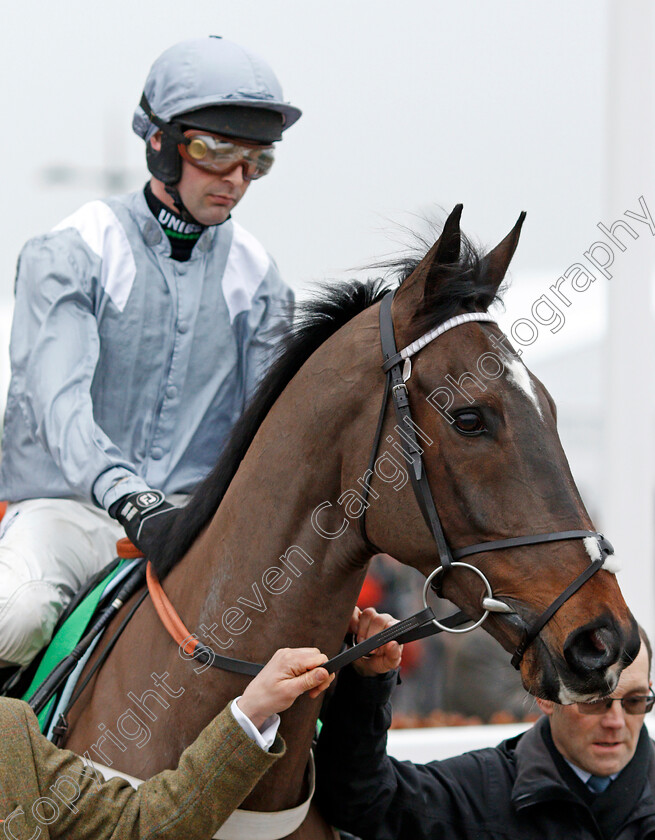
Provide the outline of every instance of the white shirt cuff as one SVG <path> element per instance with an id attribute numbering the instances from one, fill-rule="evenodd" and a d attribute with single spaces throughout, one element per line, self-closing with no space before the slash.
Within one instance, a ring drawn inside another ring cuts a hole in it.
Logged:
<path id="1" fill-rule="evenodd" d="M 248 737 L 253 740 L 264 750 L 268 752 L 275 739 L 280 722 L 280 715 L 274 714 L 266 719 L 262 725 L 261 730 L 258 730 L 252 722 L 242 711 L 239 707 L 237 701 L 240 699 L 240 695 L 231 703 L 231 710 L 234 717 Z"/>

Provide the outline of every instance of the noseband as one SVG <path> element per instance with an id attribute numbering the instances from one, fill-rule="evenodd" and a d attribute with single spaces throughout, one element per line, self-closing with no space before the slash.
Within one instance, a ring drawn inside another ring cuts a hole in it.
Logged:
<path id="1" fill-rule="evenodd" d="M 382 300 L 380 310 L 380 332 L 383 360 L 382 370 L 386 373 L 385 387 L 363 494 L 364 502 L 368 500 L 370 482 L 379 448 L 388 399 L 391 393 L 398 428 L 405 443 L 404 451 L 415 496 L 424 519 L 436 543 L 440 564 L 427 578 L 423 590 L 424 605 L 427 609 L 427 597 L 430 587 L 441 597 L 443 576 L 457 566 L 474 571 L 484 582 L 486 593 L 481 602 L 483 614 L 472 626 L 458 629 L 450 619 L 440 623 L 436 618 L 432 620 L 437 629 L 455 633 L 467 632 L 481 625 L 490 613 L 516 613 L 513 608 L 494 597 L 489 581 L 477 567 L 461 562 L 462 558 L 476 554 L 528 545 L 591 537 L 597 540 L 600 557 L 592 562 L 553 602 L 548 608 L 529 625 L 517 616 L 523 625 L 523 636 L 512 657 L 511 664 L 518 669 L 525 652 L 557 610 L 589 579 L 603 566 L 607 557 L 614 553 L 612 545 L 599 533 L 587 530 L 574 530 L 522 536 L 480 543 L 452 551 L 448 546 L 427 478 L 410 410 L 407 383 L 411 375 L 411 357 L 443 333 L 460 325 L 472 322 L 497 322 L 489 313 L 474 312 L 455 316 L 427 333 L 399 352 L 396 347 L 391 310 L 394 291 L 390 291 Z M 359 519 L 361 536 L 374 554 L 382 550 L 373 544 L 366 533 L 365 515 L 367 503 Z"/>

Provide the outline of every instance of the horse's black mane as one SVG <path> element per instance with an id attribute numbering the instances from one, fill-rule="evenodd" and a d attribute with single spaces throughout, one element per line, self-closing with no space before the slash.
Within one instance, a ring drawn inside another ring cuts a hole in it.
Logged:
<path id="1" fill-rule="evenodd" d="M 276 400 L 293 377 L 314 351 L 351 319 L 381 299 L 391 286 L 388 282 L 378 279 L 365 282 L 354 280 L 323 287 L 319 296 L 298 305 L 293 326 L 281 341 L 274 361 L 242 416 L 236 424 L 216 466 L 208 476 L 195 490 L 187 506 L 159 536 L 159 545 L 153 548 L 151 558 L 161 580 L 185 554 L 215 513 L 257 431 Z M 486 310 L 495 297 L 495 290 L 484 283 L 484 259 L 468 239 L 464 238 L 459 263 L 438 267 L 442 278 L 437 295 L 415 314 L 412 325 L 417 337 L 461 311 Z M 393 271 L 402 283 L 414 270 L 421 260 L 420 256 L 414 255 L 376 265 Z"/>

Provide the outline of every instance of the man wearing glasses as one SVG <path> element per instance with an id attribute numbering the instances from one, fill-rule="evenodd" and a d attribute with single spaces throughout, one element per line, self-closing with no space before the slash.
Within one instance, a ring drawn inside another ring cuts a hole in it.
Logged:
<path id="1" fill-rule="evenodd" d="M 638 658 L 622 672 L 616 691 L 607 700 L 563 706 L 548 701 L 536 700 L 545 715 L 528 731 L 497 746 L 422 765 L 398 761 L 386 755 L 386 733 L 391 721 L 391 694 L 396 681 L 401 649 L 391 642 L 367 660 L 361 660 L 341 673 L 335 694 L 326 710 L 316 756 L 317 776 L 317 802 L 328 822 L 364 840 L 389 840 L 400 837 L 415 840 L 508 840 L 584 840 L 598 837 L 607 840 L 634 840 L 655 837 L 655 749 L 643 721 L 655 701 L 650 682 L 651 645 L 640 628 L 642 643 Z M 369 637 L 394 621 L 367 609 L 359 618 L 358 640 Z"/>
<path id="2" fill-rule="evenodd" d="M 179 495 L 188 494 L 213 468 L 233 426 L 271 359 L 277 326 L 288 324 L 293 297 L 261 243 L 229 217 L 254 180 L 267 175 L 273 162 L 273 146 L 302 113 L 284 101 L 276 75 L 261 57 L 220 37 L 206 37 L 175 44 L 153 63 L 132 123 L 134 130 L 146 143 L 146 161 L 152 177 L 143 191 L 88 203 L 48 233 L 28 241 L 19 258 L 11 349 L 12 376 L 7 404 L 0 467 L 0 499 L 11 502 L 0 528 L 0 665 L 26 665 L 49 639 L 58 616 L 75 591 L 114 557 L 116 539 L 126 533 L 145 553 L 170 523 Z"/>

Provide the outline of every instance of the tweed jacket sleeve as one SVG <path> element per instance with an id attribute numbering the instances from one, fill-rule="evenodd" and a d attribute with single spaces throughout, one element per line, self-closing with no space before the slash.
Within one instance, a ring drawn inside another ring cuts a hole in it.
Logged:
<path id="1" fill-rule="evenodd" d="M 117 778 L 106 781 L 78 756 L 69 751 L 58 749 L 40 734 L 35 716 L 25 702 L 2 699 L 0 703 L 0 805 L 6 836 L 44 840 L 60 838 L 70 840 L 135 840 L 143 838 L 207 840 L 239 805 L 270 766 L 284 753 L 285 747 L 279 735 L 268 754 L 255 744 L 240 727 L 227 706 L 183 753 L 176 770 L 159 773 L 135 790 L 124 780 Z"/>

